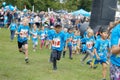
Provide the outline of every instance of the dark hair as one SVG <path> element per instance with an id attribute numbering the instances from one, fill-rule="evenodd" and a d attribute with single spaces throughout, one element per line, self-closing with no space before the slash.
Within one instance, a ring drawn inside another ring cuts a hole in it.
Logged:
<path id="1" fill-rule="evenodd" d="M 53 27 L 57 28 L 62 28 L 62 26 L 58 24 Z"/>
<path id="2" fill-rule="evenodd" d="M 73 29 L 74 28 L 68 28 L 68 32 Z"/>
<path id="3" fill-rule="evenodd" d="M 99 29 L 98 31 L 99 33 L 106 32 L 107 32 L 107 26 L 106 25 L 102 25 Z"/>

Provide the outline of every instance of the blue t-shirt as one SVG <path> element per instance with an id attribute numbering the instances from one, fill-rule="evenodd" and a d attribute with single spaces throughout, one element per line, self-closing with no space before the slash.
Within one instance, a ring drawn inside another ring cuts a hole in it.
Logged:
<path id="1" fill-rule="evenodd" d="M 40 36 L 40 40 L 45 40 L 46 34 L 44 30 L 40 30 L 39 35 Z"/>
<path id="2" fill-rule="evenodd" d="M 18 41 L 21 42 L 28 40 L 27 38 L 29 34 L 29 29 L 30 31 L 29 26 L 19 25 L 18 30 L 17 30 L 19 34 L 18 35 Z"/>
<path id="3" fill-rule="evenodd" d="M 112 29 L 111 38 L 111 46 L 117 45 L 116 46 L 120 44 L 119 42 L 120 38 L 120 24 L 119 24 L 114 28 Z M 113 54 L 112 54 L 110 58 L 112 64 L 119 66 L 120 66 L 120 54 L 117 55 Z"/>
<path id="4" fill-rule="evenodd" d="M 80 37 L 79 36 L 75 36 L 74 34 L 73 38 L 72 43 L 73 46 L 77 46 L 78 42 L 79 40 L 80 42 Z"/>
<path id="5" fill-rule="evenodd" d="M 14 30 L 14 32 L 17 28 L 17 27 L 16 23 L 11 23 L 10 26 L 10 30 Z"/>
<path id="6" fill-rule="evenodd" d="M 34 30 L 33 28 L 31 32 L 32 36 L 32 40 L 33 42 L 38 41 L 38 29 Z"/>
<path id="7" fill-rule="evenodd" d="M 64 45 L 66 41 L 67 38 L 66 37 L 63 31 L 62 31 L 58 33 L 55 32 L 53 36 L 52 34 L 52 49 L 55 50 L 62 51 L 64 49 Z"/>
<path id="8" fill-rule="evenodd" d="M 51 40 L 53 39 L 53 36 L 51 35 L 54 35 L 55 31 L 54 29 L 50 29 L 49 31 L 48 29 L 48 39 Z"/>
<path id="9" fill-rule="evenodd" d="M 8 17 L 6 16 L 4 16 L 4 24 L 7 24 L 8 20 Z"/>
<path id="10" fill-rule="evenodd" d="M 97 39 L 96 44 L 95 42 L 94 48 L 96 48 L 97 53 L 100 58 L 100 60 L 104 61 L 105 63 L 107 59 L 108 48 L 110 48 L 109 41 L 110 40 L 105 39 L 107 40 L 104 40 L 100 38 L 101 39 Z"/>
<path id="11" fill-rule="evenodd" d="M 88 49 L 92 51 L 93 49 L 93 44 L 95 43 L 95 39 L 94 36 L 89 37 L 91 38 L 86 37 L 81 39 L 81 42 L 87 45 L 84 46 L 85 51 L 86 50 Z"/>
<path id="12" fill-rule="evenodd" d="M 74 33 L 67 33 L 67 39 L 69 39 L 70 41 L 68 42 L 68 46 L 72 46 L 72 39 L 73 39 Z M 70 39 L 71 39 L 71 40 Z"/>

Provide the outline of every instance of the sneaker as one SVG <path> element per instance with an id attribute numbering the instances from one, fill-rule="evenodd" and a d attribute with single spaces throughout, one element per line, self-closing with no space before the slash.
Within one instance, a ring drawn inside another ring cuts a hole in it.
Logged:
<path id="1" fill-rule="evenodd" d="M 19 51 L 19 52 L 24 54 L 26 53 L 22 50 L 23 51 Z"/>
<path id="2" fill-rule="evenodd" d="M 54 67 L 53 70 L 57 70 L 57 67 Z"/>
<path id="3" fill-rule="evenodd" d="M 74 58 L 71 57 L 68 59 L 72 60 Z"/>
<path id="4" fill-rule="evenodd" d="M 86 64 L 91 65 L 89 64 L 93 61 L 89 60 L 88 60 Z"/>
<path id="5" fill-rule="evenodd" d="M 25 60 L 26 63 L 29 63 L 29 61 L 27 57 Z"/>
<path id="6" fill-rule="evenodd" d="M 98 66 L 93 66 L 93 69 L 96 69 L 97 67 Z M 105 78 L 105 80 L 106 80 L 106 79 Z"/>

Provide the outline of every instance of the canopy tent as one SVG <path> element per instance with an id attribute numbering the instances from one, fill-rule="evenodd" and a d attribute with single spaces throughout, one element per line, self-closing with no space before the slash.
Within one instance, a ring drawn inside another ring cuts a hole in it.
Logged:
<path id="1" fill-rule="evenodd" d="M 75 11 L 70 14 L 78 16 L 76 15 L 82 15 L 88 17 L 90 17 L 91 14 L 83 9 L 82 9 Z"/>
<path id="2" fill-rule="evenodd" d="M 57 13 L 69 13 L 65 10 L 57 10 L 59 11 L 54 11 Z"/>

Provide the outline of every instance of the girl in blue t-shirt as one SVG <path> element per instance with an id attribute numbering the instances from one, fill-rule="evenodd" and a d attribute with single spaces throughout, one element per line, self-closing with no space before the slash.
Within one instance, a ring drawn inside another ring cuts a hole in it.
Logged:
<path id="1" fill-rule="evenodd" d="M 86 45 L 84 46 L 86 54 L 85 55 L 82 59 L 82 62 L 85 61 L 85 60 L 89 55 L 92 60 L 93 56 L 93 46 L 95 42 L 94 33 L 94 31 L 93 30 L 89 28 L 87 31 L 87 33 L 86 37 L 85 37 L 81 39 L 81 43 L 84 43 Z"/>
<path id="2" fill-rule="evenodd" d="M 38 43 L 38 30 L 36 24 L 33 24 L 33 28 L 31 32 L 30 32 L 32 35 L 33 49 L 33 51 L 37 51 L 36 50 Z"/>
<path id="3" fill-rule="evenodd" d="M 10 38 L 11 40 L 12 41 L 13 41 L 16 29 L 17 29 L 17 25 L 14 20 L 13 20 L 9 27 L 11 34 Z"/>
<path id="4" fill-rule="evenodd" d="M 79 53 L 77 51 L 80 47 L 80 38 L 81 37 L 77 36 L 79 32 L 80 31 L 77 31 L 75 30 L 72 42 L 72 51 L 73 49 L 72 53 L 74 54 Z"/>
<path id="5" fill-rule="evenodd" d="M 44 45 L 46 34 L 44 28 L 44 27 L 43 25 L 39 33 L 40 39 L 40 48 L 41 50 Z"/>

